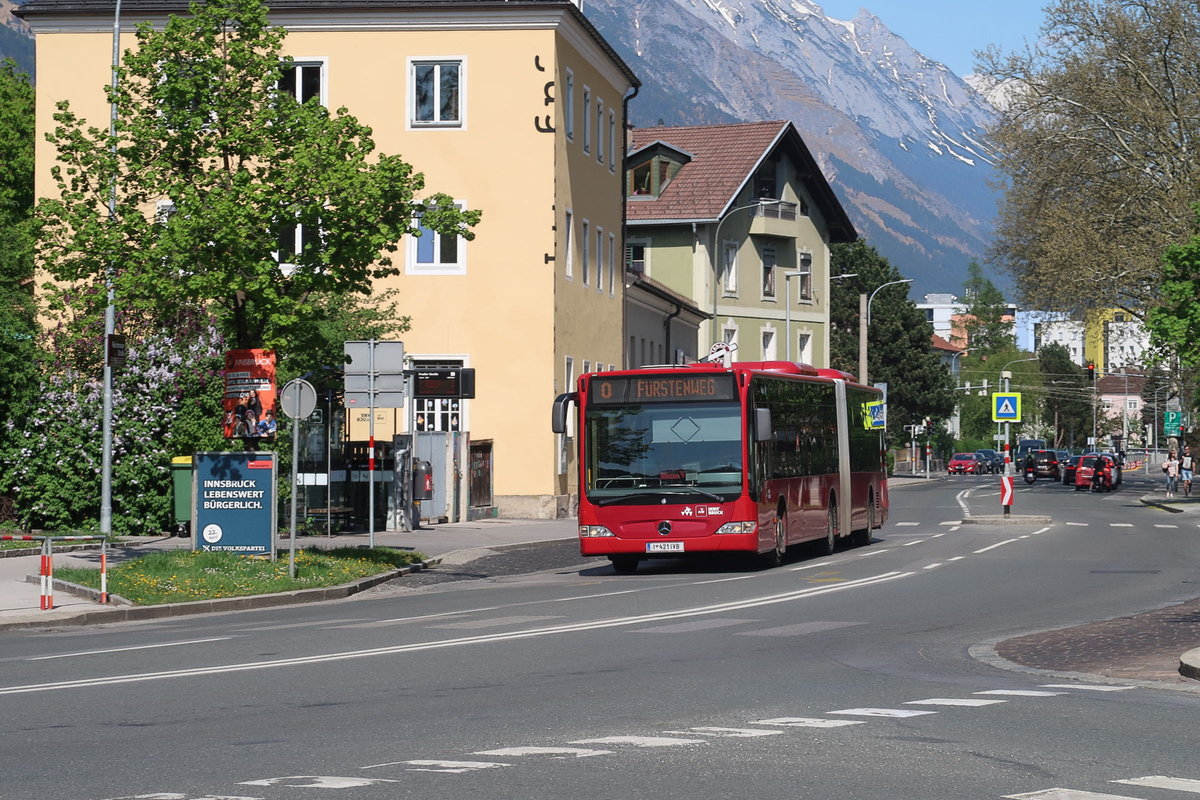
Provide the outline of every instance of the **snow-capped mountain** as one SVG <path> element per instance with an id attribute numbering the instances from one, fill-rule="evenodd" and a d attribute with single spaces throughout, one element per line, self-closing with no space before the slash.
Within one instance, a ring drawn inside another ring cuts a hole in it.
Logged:
<path id="1" fill-rule="evenodd" d="M 996 112 L 984 97 L 946 67 L 916 51 L 865 9 L 851 21 L 830 19 L 813 0 L 588 0 L 583 10 L 643 81 L 641 93 L 630 105 L 634 125 L 691 124 L 776 119 L 794 121 L 862 235 L 906 275 L 915 279 L 913 294 L 960 289 L 970 259 L 981 259 L 990 241 L 997 196 L 989 184 L 995 177 L 983 131 Z"/>

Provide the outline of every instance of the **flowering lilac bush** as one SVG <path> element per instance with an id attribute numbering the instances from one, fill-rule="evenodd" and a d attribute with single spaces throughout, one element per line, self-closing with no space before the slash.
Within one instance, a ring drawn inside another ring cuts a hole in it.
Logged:
<path id="1" fill-rule="evenodd" d="M 122 535 L 156 534 L 172 526 L 170 457 L 226 447 L 219 428 L 224 344 L 212 327 L 148 336 L 128 347 L 126 367 L 114 375 L 112 464 L 113 532 Z M 7 421 L 2 455 L 3 485 L 14 498 L 16 515 L 25 528 L 64 529 L 94 528 L 98 525 L 101 493 L 102 427 L 102 380 L 71 371 L 57 371 L 43 379 L 39 401 L 31 411 Z"/>

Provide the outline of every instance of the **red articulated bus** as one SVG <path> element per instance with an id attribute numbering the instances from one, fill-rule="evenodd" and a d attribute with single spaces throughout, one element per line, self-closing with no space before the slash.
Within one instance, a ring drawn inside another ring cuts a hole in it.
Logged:
<path id="1" fill-rule="evenodd" d="M 888 495 L 882 433 L 884 407 L 881 391 L 857 383 L 848 373 L 789 362 L 700 363 L 580 375 L 576 391 L 560 395 L 554 402 L 552 426 L 556 433 L 568 432 L 569 405 L 575 403 L 579 462 L 579 531 L 581 554 L 608 556 L 616 572 L 633 573 L 642 559 L 720 552 L 760 554 L 768 565 L 779 565 L 790 545 L 821 539 L 823 551 L 831 553 L 843 536 L 866 545 L 887 517 Z"/>

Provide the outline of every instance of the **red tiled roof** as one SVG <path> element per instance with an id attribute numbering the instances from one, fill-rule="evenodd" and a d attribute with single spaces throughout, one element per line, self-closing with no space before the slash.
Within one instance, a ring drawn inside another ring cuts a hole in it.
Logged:
<path id="1" fill-rule="evenodd" d="M 931 346 L 935 349 L 955 353 L 964 352 L 964 349 L 950 342 L 935 333 L 931 335 Z"/>
<path id="2" fill-rule="evenodd" d="M 795 127 L 789 121 L 762 121 L 758 122 L 697 126 L 635 128 L 630 131 L 630 146 L 632 155 L 659 142 L 691 156 L 658 197 L 631 197 L 626 204 L 628 221 L 633 224 L 671 221 L 710 222 L 720 219 L 734 204 L 740 191 L 753 176 L 760 162 L 781 147 L 786 148 L 826 220 L 832 242 L 847 242 L 857 239 L 857 232 Z"/>

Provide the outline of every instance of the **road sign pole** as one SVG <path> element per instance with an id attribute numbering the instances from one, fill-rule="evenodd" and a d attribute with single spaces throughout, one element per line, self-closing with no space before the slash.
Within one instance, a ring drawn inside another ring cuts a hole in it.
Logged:
<path id="1" fill-rule="evenodd" d="M 368 474 L 368 510 L 369 547 L 373 549 L 375 545 L 374 524 L 374 500 L 375 440 L 374 431 L 375 415 L 375 340 L 370 338 L 368 348 L 369 421 Z"/>

